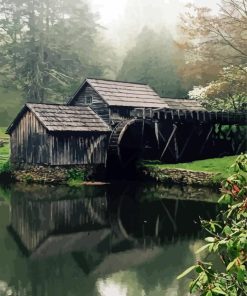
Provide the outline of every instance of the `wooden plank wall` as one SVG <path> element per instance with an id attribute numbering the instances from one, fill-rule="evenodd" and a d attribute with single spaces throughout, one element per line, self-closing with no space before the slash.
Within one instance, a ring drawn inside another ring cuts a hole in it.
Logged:
<path id="1" fill-rule="evenodd" d="M 104 164 L 106 161 L 108 140 L 108 136 L 105 134 L 94 134 L 88 135 L 88 132 L 83 135 L 67 135 L 62 134 L 58 135 L 55 135 L 50 138 L 50 159 L 52 165 L 67 165 L 90 164 Z"/>
<path id="2" fill-rule="evenodd" d="M 50 163 L 50 158 L 49 143 L 50 137 L 47 133 L 46 130 L 36 118 L 33 112 L 27 111 L 22 118 L 17 126 L 14 130 L 11 135 L 11 163 L 41 163 L 46 164 Z"/>
<path id="3" fill-rule="evenodd" d="M 95 164 L 105 164 L 107 155 L 108 136 L 107 134 L 91 133 L 49 134 L 32 113 L 29 110 L 23 117 L 14 131 L 11 136 L 11 162 L 15 164 L 19 164 L 23 163 L 32 164 L 59 165 L 72 165 Z"/>
<path id="4" fill-rule="evenodd" d="M 88 96 L 92 96 L 93 98 L 92 104 L 89 106 L 107 123 L 109 123 L 109 108 L 107 104 L 102 99 L 97 92 L 95 92 L 91 86 L 88 85 L 84 87 L 78 95 L 77 98 L 73 101 L 73 105 L 78 106 L 86 105 L 85 104 L 85 97 Z"/>

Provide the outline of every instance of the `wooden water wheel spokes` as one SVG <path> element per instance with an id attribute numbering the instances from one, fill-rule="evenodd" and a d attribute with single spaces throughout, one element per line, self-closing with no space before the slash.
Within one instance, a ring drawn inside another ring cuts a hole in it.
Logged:
<path id="1" fill-rule="evenodd" d="M 133 162 L 139 158 L 142 154 L 142 152 L 146 149 L 152 150 L 152 138 L 156 139 L 155 138 L 154 126 L 148 122 L 144 120 L 140 119 L 130 119 L 120 122 L 114 129 L 110 137 L 109 145 L 108 149 L 108 153 L 117 157 L 122 167 L 126 167 Z M 155 140 L 155 144 L 157 145 L 157 141 Z M 146 132 L 147 128 L 149 130 Z"/>

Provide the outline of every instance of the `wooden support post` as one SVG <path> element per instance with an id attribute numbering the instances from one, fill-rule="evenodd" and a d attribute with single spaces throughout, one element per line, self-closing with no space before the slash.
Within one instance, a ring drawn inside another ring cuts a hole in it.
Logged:
<path id="1" fill-rule="evenodd" d="M 144 147 L 144 132 L 145 124 L 145 120 L 143 117 L 142 124 L 142 128 L 141 143 L 141 147 L 144 148 L 143 145 Z"/>
<path id="2" fill-rule="evenodd" d="M 210 130 L 209 131 L 203 144 L 202 145 L 201 149 L 199 153 L 200 156 L 202 154 L 209 139 L 213 131 L 214 127 L 215 126 L 211 126 Z"/>
<path id="3" fill-rule="evenodd" d="M 238 146 L 236 153 L 237 154 L 239 154 L 244 143 L 246 143 L 247 140 L 246 137 L 243 137 L 243 138 L 239 145 Z"/>
<path id="4" fill-rule="evenodd" d="M 165 144 L 167 141 L 167 140 L 163 134 L 162 134 L 160 130 L 159 131 L 159 135 L 160 137 L 163 141 Z M 173 154 L 173 152 L 170 147 L 170 145 L 168 148 L 171 153 Z"/>
<path id="5" fill-rule="evenodd" d="M 174 135 L 174 144 L 175 156 L 175 160 L 178 161 L 179 157 L 179 153 L 178 146 L 177 137 L 175 133 Z"/>
<path id="6" fill-rule="evenodd" d="M 179 156 L 178 160 L 180 160 L 184 153 L 186 148 L 187 148 L 188 145 L 190 140 L 191 140 L 192 136 L 193 135 L 196 128 L 195 127 L 194 125 L 190 133 L 185 142 L 181 152 Z"/>
<path id="7" fill-rule="evenodd" d="M 154 123 L 155 127 L 155 135 L 157 142 L 157 146 L 159 150 L 159 128 L 157 119 Z"/>
<path id="8" fill-rule="evenodd" d="M 173 129 L 171 134 L 163 151 L 161 155 L 160 159 L 162 159 L 166 151 L 169 146 L 174 135 L 177 129 L 177 125 L 175 124 L 173 124 Z"/>

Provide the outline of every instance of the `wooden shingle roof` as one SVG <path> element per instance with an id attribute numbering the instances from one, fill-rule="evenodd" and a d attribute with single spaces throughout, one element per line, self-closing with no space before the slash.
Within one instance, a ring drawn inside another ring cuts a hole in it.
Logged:
<path id="1" fill-rule="evenodd" d="M 87 83 L 96 91 L 109 106 L 118 106 L 142 108 L 157 108 L 166 107 L 166 105 L 161 99 L 157 93 L 149 86 L 145 84 L 115 81 L 108 80 L 94 79 L 86 79 L 80 88 L 81 89 Z M 78 91 L 74 97 L 69 103 L 75 98 L 78 93 Z"/>
<path id="2" fill-rule="evenodd" d="M 6 132 L 11 133 L 22 117 L 25 112 L 29 110 L 34 113 L 36 117 L 40 122 L 48 131 L 55 132 L 66 132 L 64 131 L 73 132 L 107 132 L 111 130 L 106 123 L 89 107 L 85 106 L 70 106 L 64 105 L 42 104 L 35 104 L 27 103 L 10 126 Z"/>
<path id="3" fill-rule="evenodd" d="M 163 101 L 168 105 L 168 109 L 179 110 L 188 110 L 195 111 L 206 110 L 199 102 L 195 100 L 185 99 L 180 99 L 166 98 L 162 98 Z"/>

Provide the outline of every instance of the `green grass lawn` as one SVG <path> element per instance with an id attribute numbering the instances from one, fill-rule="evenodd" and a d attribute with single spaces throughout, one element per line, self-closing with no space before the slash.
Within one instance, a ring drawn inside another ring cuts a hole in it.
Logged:
<path id="1" fill-rule="evenodd" d="M 6 163 L 9 157 L 10 151 L 9 136 L 5 134 L 6 128 L 7 127 L 0 127 L 0 139 L 3 139 L 5 143 L 3 147 L 0 147 L 0 170 L 4 163 Z"/>
<path id="2" fill-rule="evenodd" d="M 9 139 L 9 136 L 5 133 L 7 128 L 5 127 L 0 127 L 0 139 Z"/>
<path id="3" fill-rule="evenodd" d="M 218 173 L 224 178 L 226 178 L 233 173 L 233 169 L 229 167 L 234 163 L 235 159 L 236 160 L 237 156 L 226 156 L 228 157 L 217 158 L 195 161 L 189 163 L 167 164 L 160 164 L 144 163 L 144 166 L 148 167 L 165 168 L 173 168 L 190 170 L 197 171 L 202 171 L 207 172 Z"/>

